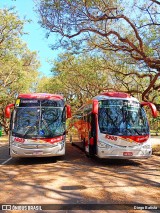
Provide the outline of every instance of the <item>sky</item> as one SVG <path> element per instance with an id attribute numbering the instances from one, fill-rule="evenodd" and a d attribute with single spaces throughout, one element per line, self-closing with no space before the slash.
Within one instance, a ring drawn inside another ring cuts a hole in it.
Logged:
<path id="1" fill-rule="evenodd" d="M 44 37 L 46 32 L 38 23 L 38 19 L 39 21 L 38 14 L 33 10 L 37 9 L 35 7 L 34 0 L 0 0 L 0 8 L 11 8 L 9 7 L 15 6 L 15 10 L 19 16 L 22 21 L 26 16 L 26 19 L 30 19 L 32 23 L 25 24 L 24 29 L 24 31 L 28 33 L 28 35 L 24 35 L 22 38 L 23 41 L 27 43 L 28 47 L 31 51 L 37 51 L 38 53 L 38 60 L 40 61 L 41 65 L 39 69 L 39 71 L 43 73 L 43 75 L 49 76 L 53 76 L 52 75 L 50 71 L 52 66 L 46 61 L 49 60 L 53 60 L 57 58 L 60 51 L 56 50 L 51 50 L 49 46 L 52 42 L 55 36 L 51 36 L 53 37 L 48 39 Z"/>

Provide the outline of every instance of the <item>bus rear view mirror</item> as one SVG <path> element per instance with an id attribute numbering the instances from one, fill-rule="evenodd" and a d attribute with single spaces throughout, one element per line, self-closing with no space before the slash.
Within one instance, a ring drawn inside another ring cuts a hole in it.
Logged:
<path id="1" fill-rule="evenodd" d="M 71 109 L 70 105 L 66 105 L 67 114 L 67 118 L 71 118 Z"/>
<path id="2" fill-rule="evenodd" d="M 144 106 L 149 106 L 152 112 L 152 115 L 155 119 L 158 115 L 157 110 L 155 105 L 153 103 L 147 102 L 141 102 L 141 106 L 143 107 Z"/>
<path id="3" fill-rule="evenodd" d="M 98 100 L 93 100 L 92 107 L 92 113 L 94 114 L 98 114 Z"/>
<path id="4" fill-rule="evenodd" d="M 5 111 L 5 117 L 9 119 L 11 115 L 11 108 L 14 107 L 14 104 L 10 104 L 6 106 Z"/>

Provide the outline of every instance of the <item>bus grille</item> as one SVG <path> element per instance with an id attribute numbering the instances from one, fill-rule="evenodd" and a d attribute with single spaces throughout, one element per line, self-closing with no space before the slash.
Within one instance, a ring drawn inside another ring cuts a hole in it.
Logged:
<path id="1" fill-rule="evenodd" d="M 54 147 L 54 144 L 50 145 L 52 144 L 32 144 L 34 145 L 30 144 L 26 144 L 28 145 L 23 145 L 19 146 L 20 148 L 29 149 L 41 149 L 50 148 Z"/>

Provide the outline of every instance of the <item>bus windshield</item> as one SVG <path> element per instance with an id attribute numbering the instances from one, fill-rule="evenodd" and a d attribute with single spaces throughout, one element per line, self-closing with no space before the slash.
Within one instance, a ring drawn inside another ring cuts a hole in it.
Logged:
<path id="1" fill-rule="evenodd" d="M 148 135 L 149 133 L 149 127 L 148 123 L 144 109 L 140 106 L 139 102 L 128 100 L 115 100 L 111 99 L 109 100 L 103 100 L 99 102 L 99 109 L 98 113 L 99 127 L 101 133 L 109 134 L 114 135 L 126 135 L 130 136 L 135 135 Z"/>
<path id="2" fill-rule="evenodd" d="M 37 106 L 35 107 L 17 107 L 15 110 L 13 118 L 13 135 L 15 136 L 27 138 L 47 138 L 56 136 L 61 135 L 63 135 L 65 131 L 65 116 L 64 107 L 53 107 L 49 106 L 43 107 Z"/>

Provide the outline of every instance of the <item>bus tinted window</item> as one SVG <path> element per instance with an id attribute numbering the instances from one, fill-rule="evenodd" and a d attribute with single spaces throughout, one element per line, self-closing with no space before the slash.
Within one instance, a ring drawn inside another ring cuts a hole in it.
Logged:
<path id="1" fill-rule="evenodd" d="M 63 121 L 63 108 L 46 107 L 40 108 L 34 107 L 30 108 L 26 107 L 20 108 L 22 107 L 18 107 L 16 110 L 16 114 L 14 124 L 13 134 L 16 136 L 22 136 L 26 138 L 39 137 L 53 137 L 59 135 L 63 135 L 63 134 L 65 130 L 65 124 Z"/>
<path id="2" fill-rule="evenodd" d="M 16 105 L 15 103 L 16 107 L 30 107 L 39 106 L 40 105 L 40 101 L 35 99 L 17 99 L 16 101 Z"/>
<path id="3" fill-rule="evenodd" d="M 54 100 L 42 100 L 41 102 L 41 106 L 49 106 L 60 107 L 64 106 L 64 101 L 63 100 L 59 100 L 55 101 L 56 100 L 52 101 Z"/>
<path id="4" fill-rule="evenodd" d="M 149 134 L 149 129 L 147 120 L 144 109 L 139 106 L 141 105 L 137 102 L 125 100 L 103 100 L 105 101 L 100 101 L 99 106 L 99 117 L 98 115 L 100 132 L 103 133 L 114 135 L 144 135 Z"/>
<path id="5" fill-rule="evenodd" d="M 26 107 L 41 106 L 39 105 L 44 106 L 60 107 L 63 107 L 64 105 L 64 101 L 62 100 L 45 100 L 29 99 L 17 99 L 16 102 L 16 107 Z"/>

